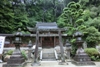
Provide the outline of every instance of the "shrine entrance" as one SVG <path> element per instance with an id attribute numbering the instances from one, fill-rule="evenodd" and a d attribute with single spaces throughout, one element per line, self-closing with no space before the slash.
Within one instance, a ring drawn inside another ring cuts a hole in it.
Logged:
<path id="1" fill-rule="evenodd" d="M 53 48 L 54 46 L 54 37 L 43 37 L 42 40 L 42 48 Z"/>
<path id="2" fill-rule="evenodd" d="M 36 33 L 36 46 L 34 55 L 35 59 L 34 58 L 34 63 L 39 63 L 37 62 L 38 58 L 38 52 L 39 54 L 38 48 L 39 46 L 43 48 L 40 53 L 40 58 L 41 60 L 46 59 L 58 59 L 57 55 L 57 51 L 53 49 L 55 48 L 54 47 L 58 45 L 59 47 L 60 45 L 61 55 L 62 59 L 60 60 L 64 62 L 65 61 L 64 56 L 64 51 L 63 46 L 62 37 L 66 37 L 67 36 L 62 33 L 64 32 L 68 29 L 62 28 L 58 28 L 57 24 L 55 23 L 57 22 L 51 23 L 37 22 L 39 23 L 37 23 L 35 28 L 29 28 L 28 26 L 28 30 L 33 33 L 34 36 Z"/>

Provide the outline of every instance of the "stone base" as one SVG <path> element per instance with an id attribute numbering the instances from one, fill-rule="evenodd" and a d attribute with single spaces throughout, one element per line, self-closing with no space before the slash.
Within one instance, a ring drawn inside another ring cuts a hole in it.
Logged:
<path id="1" fill-rule="evenodd" d="M 68 65 L 68 63 L 66 62 L 60 62 L 57 64 L 62 65 Z"/>
<path id="2" fill-rule="evenodd" d="M 72 63 L 78 66 L 86 66 L 90 65 L 88 66 L 95 65 L 95 63 L 91 61 L 87 62 L 82 62 L 72 61 Z"/>
<path id="3" fill-rule="evenodd" d="M 24 67 L 26 63 L 25 61 L 24 63 L 20 64 L 4 64 L 3 67 Z"/>
<path id="4" fill-rule="evenodd" d="M 80 53 L 77 53 L 74 58 L 74 61 L 72 61 L 73 64 L 81 66 L 88 65 L 95 65 L 95 63 L 91 61 L 91 58 L 84 52 Z"/>
<path id="5" fill-rule="evenodd" d="M 36 62 L 38 63 L 32 63 L 31 66 L 40 66 L 41 65 L 40 62 Z"/>
<path id="6" fill-rule="evenodd" d="M 72 61 L 72 59 L 68 59 L 65 61 L 70 62 Z"/>

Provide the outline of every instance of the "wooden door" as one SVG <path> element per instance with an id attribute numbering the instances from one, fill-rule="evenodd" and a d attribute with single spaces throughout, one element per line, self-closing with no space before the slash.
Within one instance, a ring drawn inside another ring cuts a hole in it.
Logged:
<path id="1" fill-rule="evenodd" d="M 43 37 L 42 40 L 42 47 L 45 48 L 50 48 L 54 47 L 54 37 Z"/>

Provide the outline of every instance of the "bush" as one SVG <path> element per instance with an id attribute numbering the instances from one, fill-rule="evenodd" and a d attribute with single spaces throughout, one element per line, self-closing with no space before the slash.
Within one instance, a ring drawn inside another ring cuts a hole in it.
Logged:
<path id="1" fill-rule="evenodd" d="M 25 61 L 27 58 L 27 54 L 26 56 L 25 50 L 23 50 L 21 51 L 23 58 L 24 56 Z"/>
<path id="2" fill-rule="evenodd" d="M 23 51 L 22 49 L 21 53 L 25 60 L 26 58 L 27 60 L 27 56 L 24 49 Z M 13 51 L 14 50 L 8 50 L 6 54 L 7 55 L 12 55 Z"/>
<path id="3" fill-rule="evenodd" d="M 6 54 L 8 55 L 12 55 L 13 51 L 14 50 L 8 50 Z"/>
<path id="4" fill-rule="evenodd" d="M 85 52 L 88 54 L 92 61 L 100 61 L 100 55 L 98 51 L 94 48 L 88 48 L 84 50 L 86 51 Z"/>

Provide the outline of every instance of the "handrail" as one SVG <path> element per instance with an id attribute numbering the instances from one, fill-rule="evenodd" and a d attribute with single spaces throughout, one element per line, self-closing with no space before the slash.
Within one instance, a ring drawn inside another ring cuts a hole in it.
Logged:
<path id="1" fill-rule="evenodd" d="M 54 52 L 56 60 L 58 59 L 58 55 L 56 50 L 54 50 Z"/>

